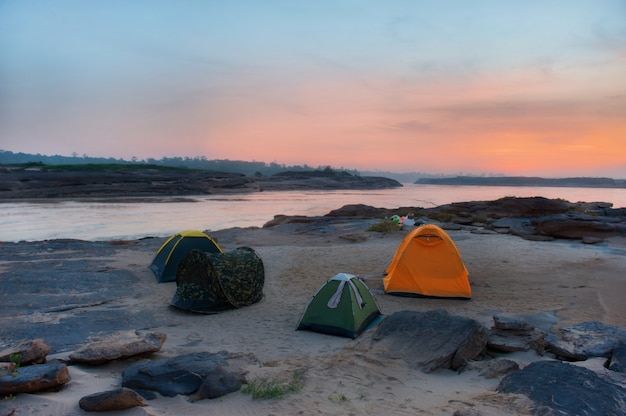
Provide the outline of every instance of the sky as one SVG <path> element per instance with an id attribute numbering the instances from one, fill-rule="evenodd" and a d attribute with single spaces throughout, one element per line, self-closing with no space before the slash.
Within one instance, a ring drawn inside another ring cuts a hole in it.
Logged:
<path id="1" fill-rule="evenodd" d="M 550 177 L 595 176 L 626 178 L 626 1 L 622 0 L 200 0 L 0 0 L 0 149 L 14 152 L 123 158 L 200 157 L 367 170 L 445 174 L 495 174 Z"/>

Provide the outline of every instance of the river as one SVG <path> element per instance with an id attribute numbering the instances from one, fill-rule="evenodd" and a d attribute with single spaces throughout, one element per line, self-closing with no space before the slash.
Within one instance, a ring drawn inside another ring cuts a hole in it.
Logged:
<path id="1" fill-rule="evenodd" d="M 454 202 L 492 200 L 507 196 L 560 198 L 573 202 L 611 202 L 615 208 L 626 207 L 626 189 L 610 188 L 507 187 L 489 186 L 458 186 L 406 184 L 401 188 L 367 191 L 286 191 L 223 195 L 205 195 L 194 197 L 188 202 L 100 202 L 54 201 L 38 203 L 28 202 L 4 202 L 0 204 L 0 241 L 14 242 L 69 238 L 93 241 L 116 239 L 134 239 L 152 236 L 164 237 L 186 229 L 213 230 L 235 227 L 261 226 L 278 214 L 315 216 L 325 214 L 344 205 L 360 203 L 378 207 L 393 208 L 402 206 L 431 207 Z"/>

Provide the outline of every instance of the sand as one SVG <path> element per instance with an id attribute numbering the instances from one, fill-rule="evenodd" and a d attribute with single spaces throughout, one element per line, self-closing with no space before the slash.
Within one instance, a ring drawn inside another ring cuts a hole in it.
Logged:
<path id="1" fill-rule="evenodd" d="M 532 242 L 510 235 L 471 233 L 465 230 L 448 232 L 456 243 L 470 274 L 472 297 L 471 301 L 396 297 L 382 293 L 382 276 L 406 230 L 387 234 L 357 232 L 318 232 L 298 234 L 261 229 L 230 229 L 211 233 L 226 251 L 241 246 L 251 246 L 263 260 L 266 274 L 263 300 L 251 306 L 214 315 L 189 314 L 167 307 L 175 289 L 175 282 L 158 284 L 148 267 L 155 252 L 122 245 L 112 260 L 111 267 L 132 270 L 141 284 L 151 288 L 145 296 L 120 300 L 120 307 L 151 310 L 149 305 L 159 305 L 163 326 L 141 329 L 140 333 L 163 331 L 168 337 L 157 358 L 202 351 L 253 354 L 257 361 L 245 364 L 249 380 L 258 377 L 277 377 L 287 379 L 295 372 L 303 371 L 302 390 L 279 399 L 253 400 L 250 395 L 238 392 L 216 399 L 191 403 L 186 396 L 164 397 L 148 401 L 149 406 L 111 413 L 123 415 L 384 415 L 451 415 L 461 410 L 467 415 L 529 414 L 531 403 L 523 396 L 496 394 L 495 389 L 500 380 L 484 378 L 476 368 L 458 372 L 442 370 L 427 374 L 397 362 L 370 356 L 359 347 L 373 331 L 367 331 L 355 340 L 305 331 L 295 331 L 306 302 L 319 286 L 336 273 L 345 272 L 361 276 L 374 292 L 384 315 L 403 310 L 427 311 L 444 307 L 449 313 L 475 318 L 491 328 L 493 314 L 503 312 L 514 314 L 541 314 L 554 318 L 557 326 L 595 320 L 626 328 L 626 306 L 622 298 L 626 290 L 626 240 L 617 238 L 595 245 L 585 245 L 577 241 Z M 0 414 L 86 415 L 78 406 L 80 397 L 121 386 L 121 373 L 129 362 L 120 361 L 97 367 L 73 364 L 70 368 L 71 381 L 59 392 L 19 395 L 0 404 Z M 523 366 L 535 360 L 551 359 L 532 352 L 503 354 Z M 589 361 L 581 364 L 604 372 L 600 361 Z M 67 358 L 67 351 L 49 358 Z"/>

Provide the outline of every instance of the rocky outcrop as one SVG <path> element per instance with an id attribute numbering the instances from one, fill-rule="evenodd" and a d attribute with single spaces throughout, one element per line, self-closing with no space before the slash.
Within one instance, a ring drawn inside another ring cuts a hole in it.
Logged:
<path id="1" fill-rule="evenodd" d="M 419 225 L 425 222 L 438 222 L 445 230 L 459 230 L 466 229 L 475 233 L 512 234 L 532 241 L 549 241 L 557 238 L 580 239 L 583 243 L 592 244 L 601 242 L 606 238 L 617 236 L 626 236 L 626 208 L 613 209 L 609 203 L 598 202 L 592 203 L 572 203 L 559 199 L 555 200 L 539 197 L 521 198 L 508 197 L 493 201 L 473 201 L 448 204 L 432 208 L 411 207 L 385 208 L 374 207 L 363 204 L 350 204 L 331 211 L 322 217 L 290 216 L 278 215 L 272 220 L 264 224 L 264 228 L 287 224 L 308 224 L 312 227 L 335 220 L 389 218 L 395 215 L 402 216 L 412 212 L 417 219 L 414 225 Z"/>

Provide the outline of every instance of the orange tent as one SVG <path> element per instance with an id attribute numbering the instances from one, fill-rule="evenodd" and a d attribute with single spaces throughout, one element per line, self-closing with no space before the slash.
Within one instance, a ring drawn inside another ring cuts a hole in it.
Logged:
<path id="1" fill-rule="evenodd" d="M 444 230 L 434 224 L 426 224 L 411 231 L 402 241 L 397 250 L 384 278 L 384 288 L 386 293 L 398 295 L 459 298 L 471 299 L 471 290 L 468 277 L 468 273 L 456 245 Z"/>

